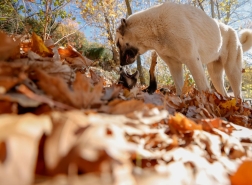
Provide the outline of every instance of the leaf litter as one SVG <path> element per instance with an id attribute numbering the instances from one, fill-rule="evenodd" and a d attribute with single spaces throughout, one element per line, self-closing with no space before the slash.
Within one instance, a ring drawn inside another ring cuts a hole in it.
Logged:
<path id="1" fill-rule="evenodd" d="M 173 90 L 157 90 L 152 96 L 142 91 L 141 87 L 137 86 L 130 91 L 112 81 L 93 67 L 93 62 L 82 55 L 69 45 L 65 48 L 54 46 L 46 47 L 41 38 L 34 34 L 28 40 L 16 39 L 1 32 L 0 54 L 1 58 L 0 69 L 0 184 L 7 185 L 18 184 L 25 185 L 32 184 L 36 185 L 85 184 L 114 184 L 151 185 L 155 183 L 160 184 L 221 184 L 251 184 L 252 180 L 249 173 L 252 169 L 252 110 L 250 105 L 233 98 L 223 97 L 217 93 L 199 92 L 187 82 L 183 88 L 183 95 L 179 97 L 175 95 Z"/>

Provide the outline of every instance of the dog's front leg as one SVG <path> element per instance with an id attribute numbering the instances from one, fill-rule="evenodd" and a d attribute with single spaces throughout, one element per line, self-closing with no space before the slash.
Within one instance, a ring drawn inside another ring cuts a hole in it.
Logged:
<path id="1" fill-rule="evenodd" d="M 154 93 L 157 89 L 157 83 L 155 75 L 155 69 L 157 62 L 157 55 L 155 51 L 153 51 L 152 54 L 152 59 L 150 68 L 149 73 L 150 80 L 149 81 L 149 86 L 145 89 L 142 91 L 147 92 L 150 94 Z"/>
<path id="2" fill-rule="evenodd" d="M 184 83 L 183 76 L 183 72 L 182 63 L 180 63 L 176 61 L 169 59 L 168 59 L 164 57 L 164 59 L 163 59 L 166 63 L 168 66 L 174 82 L 176 89 L 176 93 L 177 95 L 181 95 L 182 91 L 183 83 Z"/>

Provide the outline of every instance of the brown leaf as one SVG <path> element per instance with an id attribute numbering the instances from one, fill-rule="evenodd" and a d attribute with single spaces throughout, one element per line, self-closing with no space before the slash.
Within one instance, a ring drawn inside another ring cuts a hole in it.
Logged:
<path id="1" fill-rule="evenodd" d="M 93 84 L 96 84 L 101 81 L 101 77 L 95 73 L 92 69 L 89 69 L 89 70 L 91 77 L 91 78 L 93 82 Z"/>
<path id="2" fill-rule="evenodd" d="M 61 57 L 61 58 L 65 59 L 66 57 L 66 60 L 70 62 L 70 64 L 78 64 L 82 63 L 85 66 L 90 66 L 93 62 L 93 61 L 83 56 L 72 46 L 69 43 L 66 48 L 62 47 L 59 48 L 58 51 Z"/>
<path id="3" fill-rule="evenodd" d="M 21 82 L 27 78 L 26 74 L 24 72 L 27 68 L 27 67 L 20 64 L 14 63 L 0 62 L 0 93 L 4 94 L 6 92 L 16 85 Z"/>
<path id="4" fill-rule="evenodd" d="M 247 119 L 249 119 L 248 116 L 244 115 L 237 115 L 233 114 L 235 115 L 230 115 L 229 120 L 228 118 L 229 121 L 239 125 L 246 126 L 247 126 L 249 120 Z"/>
<path id="5" fill-rule="evenodd" d="M 62 47 L 58 48 L 58 51 L 62 59 L 63 58 L 69 57 L 74 58 L 79 56 L 79 54 L 76 49 L 71 46 L 72 45 L 67 45 L 67 48 Z"/>
<path id="6" fill-rule="evenodd" d="M 145 108 L 143 107 L 146 107 L 146 104 L 142 101 L 132 99 L 132 100 L 125 101 L 119 102 L 116 104 L 111 104 L 114 105 L 110 107 L 109 113 L 114 114 L 127 114 L 135 111 L 139 111 Z"/>
<path id="7" fill-rule="evenodd" d="M 101 99 L 106 101 L 109 100 L 113 99 L 117 97 L 118 97 L 120 90 L 121 92 L 121 88 L 120 86 L 112 85 L 114 86 L 106 87 L 104 90 L 104 94 L 102 98 Z"/>
<path id="8" fill-rule="evenodd" d="M 45 142 L 44 154 L 45 156 L 45 163 L 47 168 L 50 172 L 51 173 L 58 173 L 55 170 L 62 158 L 66 157 L 70 151 L 75 145 L 78 138 L 78 137 L 79 136 L 74 133 L 80 128 L 80 126 L 84 127 L 88 126 L 87 119 L 84 115 L 79 112 L 73 112 L 75 111 L 67 113 L 64 117 L 61 113 L 56 112 L 51 114 L 52 119 L 53 123 L 53 129 L 52 133 L 48 136 Z"/>
<path id="9" fill-rule="evenodd" d="M 78 107 L 88 108 L 93 105 L 99 105 L 103 103 L 101 99 L 103 95 L 103 81 L 101 80 L 98 84 L 93 87 L 90 83 L 89 79 L 84 75 L 79 72 L 77 72 L 76 77 L 76 79 L 73 85 L 74 95 L 73 95 L 75 99 L 75 105 Z"/>
<path id="10" fill-rule="evenodd" d="M 0 100 L 7 100 L 11 102 L 15 102 L 22 106 L 23 107 L 38 107 L 41 103 L 38 101 L 31 99 L 26 96 L 22 94 L 16 93 L 7 93 L 9 94 L 1 95 L 0 93 Z"/>
<path id="11" fill-rule="evenodd" d="M 38 85 L 47 95 L 52 97 L 55 100 L 66 104 L 72 106 L 76 106 L 76 104 L 74 94 L 68 87 L 68 85 L 61 79 L 63 78 L 56 77 L 49 75 L 43 71 L 41 70 L 36 70 L 35 72 L 36 77 L 39 81 L 38 80 Z"/>
<path id="12" fill-rule="evenodd" d="M 52 97 L 55 100 L 74 107 L 79 108 L 88 108 L 86 107 L 101 105 L 99 104 L 103 103 L 101 99 L 103 94 L 103 83 L 101 80 L 98 85 L 92 86 L 90 83 L 89 79 L 84 75 L 78 72 L 76 75 L 76 79 L 73 85 L 73 91 L 69 89 L 68 85 L 60 78 L 51 76 L 47 74 L 40 70 L 36 70 L 36 76 L 39 80 L 38 84 L 41 89 L 48 95 Z M 48 84 L 53 84 L 49 87 Z"/>
<path id="13" fill-rule="evenodd" d="M 17 114 L 18 112 L 18 108 L 16 107 L 18 107 L 17 103 L 14 103 L 7 100 L 8 101 L 4 100 L 0 100 L 0 106 L 1 104 L 0 109 L 0 114 L 12 113 Z"/>
<path id="14" fill-rule="evenodd" d="M 20 40 L 14 41 L 14 39 L 10 37 L 6 34 L 1 31 L 0 32 L 0 39 L 1 37 L 0 46 L 0 60 L 4 60 L 20 58 Z"/>
<path id="15" fill-rule="evenodd" d="M 6 159 L 0 165 L 0 184 L 16 185 L 17 184 L 23 185 L 32 184 L 34 175 L 34 171 L 38 152 L 38 146 L 39 140 L 44 132 L 46 133 L 50 132 L 51 126 L 50 120 L 48 116 L 41 116 L 39 117 L 29 114 L 21 116 L 0 115 L 0 142 L 6 146 Z M 2 149 L 1 152 L 5 152 Z M 12 177 L 15 176 L 15 178 Z"/>
<path id="16" fill-rule="evenodd" d="M 235 128 L 228 122 L 223 120 L 219 118 L 214 118 L 216 119 L 204 119 L 199 122 L 202 124 L 203 128 L 203 130 L 210 132 L 215 128 L 220 130 L 228 134 L 231 134 Z"/>
<path id="17" fill-rule="evenodd" d="M 54 101 L 47 97 L 42 95 L 38 95 L 34 93 L 30 90 L 24 85 L 23 84 L 19 86 L 18 85 L 17 90 L 22 93 L 27 97 L 31 99 L 28 101 L 33 100 L 37 102 L 38 103 L 39 101 L 39 104 L 44 103 L 45 103 L 50 106 L 52 107 L 56 107 L 60 109 L 66 110 L 70 110 L 74 109 L 73 107 L 63 104 L 64 103 Z M 44 107 L 47 111 L 48 111 L 48 107 Z M 22 100 L 22 104 L 23 102 L 25 100 Z M 26 105 L 27 103 L 28 102 L 24 103 Z M 39 112 L 41 111 L 36 110 Z"/>

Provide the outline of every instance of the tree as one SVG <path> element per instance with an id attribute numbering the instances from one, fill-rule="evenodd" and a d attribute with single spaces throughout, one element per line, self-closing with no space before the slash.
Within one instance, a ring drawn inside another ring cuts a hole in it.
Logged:
<path id="1" fill-rule="evenodd" d="M 234 24 L 243 20 L 245 20 L 252 17 L 252 13 L 249 8 L 245 8 L 247 7 L 251 7 L 251 1 L 249 0 L 208 0 L 210 1 L 204 0 L 192 0 L 190 3 L 193 5 L 198 7 L 204 11 L 210 16 L 219 20 L 225 24 Z"/>
<path id="2" fill-rule="evenodd" d="M 77 22 L 70 19 L 66 19 L 66 20 L 59 24 L 55 30 L 51 35 L 51 36 L 56 44 L 59 44 L 59 42 L 61 46 L 65 46 L 66 44 L 70 44 L 78 50 L 79 52 L 84 53 L 87 49 L 89 44 L 83 32 L 80 31 L 79 25 Z"/>
<path id="3" fill-rule="evenodd" d="M 143 86 L 145 83 L 146 85 L 145 80 L 142 67 L 141 61 L 141 57 L 139 55 L 137 58 L 137 69 L 139 72 L 140 82 Z M 132 11 L 129 0 L 125 0 L 125 3 L 127 8 L 127 12 L 128 16 L 132 14 Z"/>
<path id="4" fill-rule="evenodd" d="M 1 11 L 0 12 L 0 26 L 6 30 L 10 33 L 16 33 L 20 34 L 24 31 L 29 32 L 35 32 L 43 37 L 44 40 L 48 38 L 57 28 L 64 18 L 70 18 L 75 19 L 72 13 L 66 9 L 66 6 L 71 4 L 73 0 L 35 0 L 37 1 L 29 0 L 24 1 L 22 0 L 4 0 L 6 1 L 1 1 L 0 6 Z M 7 27 L 5 26 L 11 23 L 11 26 Z"/>
<path id="5" fill-rule="evenodd" d="M 119 63 L 119 56 L 115 41 L 116 25 L 116 18 L 122 16 L 124 13 L 125 8 L 124 7 L 120 1 L 112 0 L 93 0 L 95 1 L 89 0 L 79 0 L 78 3 L 77 3 L 81 10 L 82 17 L 88 24 L 97 28 L 99 28 L 100 33 L 98 36 L 100 37 L 99 41 L 104 42 L 104 38 L 106 43 L 107 42 L 112 52 L 113 56 L 113 60 L 115 61 L 114 65 L 118 65 Z"/>
<path id="6" fill-rule="evenodd" d="M 71 18 L 74 20 L 75 18 L 73 14 L 68 10 L 66 9 L 67 5 L 71 5 L 72 1 L 73 0 L 40 0 L 38 1 L 25 1 L 26 9 L 27 13 L 26 17 L 29 18 L 29 17 L 33 17 L 40 21 L 43 27 L 42 35 L 44 40 L 48 38 L 57 28 L 62 21 L 63 20 L 67 18 Z"/>
<path id="7" fill-rule="evenodd" d="M 22 32 L 25 26 L 24 25 L 22 21 L 22 17 L 20 16 L 18 12 L 22 7 L 17 0 L 7 0 L 5 1 L 1 1 L 0 4 L 0 29 L 11 34 L 18 33 Z"/>

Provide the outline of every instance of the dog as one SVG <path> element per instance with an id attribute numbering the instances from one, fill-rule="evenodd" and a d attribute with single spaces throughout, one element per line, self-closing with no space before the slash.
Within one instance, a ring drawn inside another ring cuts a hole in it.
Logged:
<path id="1" fill-rule="evenodd" d="M 191 73 L 195 81 L 197 87 L 199 91 L 210 91 L 210 87 L 205 74 L 202 63 L 207 66 L 208 72 L 214 86 L 217 91 L 224 96 L 228 96 L 224 86 L 224 72 L 226 73 L 235 97 L 241 98 L 242 65 L 243 57 L 243 53 L 251 48 L 252 44 L 252 31 L 247 29 L 242 31 L 239 41 L 237 33 L 230 27 L 211 18 L 201 10 L 192 6 L 167 2 L 134 14 L 125 19 L 121 19 L 121 23 L 116 32 L 116 43 L 119 50 L 121 66 L 132 64 L 135 60 L 137 56 L 142 54 L 149 50 L 155 50 L 159 56 L 168 66 L 176 88 L 176 92 L 179 96 L 181 94 L 184 81 L 182 64 L 185 64 Z"/>
<path id="2" fill-rule="evenodd" d="M 139 77 L 139 73 L 137 70 L 136 72 L 132 74 L 128 73 L 128 72 L 124 67 L 120 67 L 120 75 L 118 80 L 118 84 L 122 84 L 121 85 L 129 90 L 136 86 L 137 82 L 137 78 Z M 153 51 L 152 54 L 152 59 L 150 68 L 149 73 L 149 85 L 145 90 L 144 88 L 143 92 L 148 92 L 149 94 L 153 94 L 157 89 L 157 83 L 155 73 L 155 69 L 157 62 L 157 55 L 155 51 Z"/>
<path id="3" fill-rule="evenodd" d="M 136 72 L 132 74 L 128 73 L 128 72 L 125 68 L 121 67 L 120 68 L 120 74 L 118 82 L 118 84 L 122 84 L 121 85 L 129 90 L 133 88 L 136 85 L 138 77 L 139 77 L 139 73 L 137 70 Z"/>

